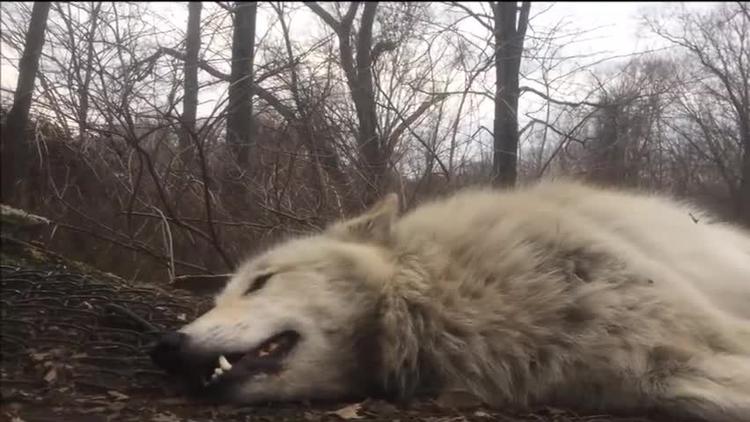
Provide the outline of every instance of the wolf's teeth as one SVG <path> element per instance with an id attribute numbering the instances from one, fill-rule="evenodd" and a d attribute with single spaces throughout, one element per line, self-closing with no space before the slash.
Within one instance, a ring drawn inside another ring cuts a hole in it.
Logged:
<path id="1" fill-rule="evenodd" d="M 218 363 L 220 368 L 225 371 L 228 371 L 232 369 L 232 366 L 223 354 L 218 359 Z"/>

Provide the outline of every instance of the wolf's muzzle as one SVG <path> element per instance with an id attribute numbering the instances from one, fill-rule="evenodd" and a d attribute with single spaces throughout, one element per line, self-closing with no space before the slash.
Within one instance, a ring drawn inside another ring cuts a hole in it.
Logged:
<path id="1" fill-rule="evenodd" d="M 183 349 L 187 342 L 187 336 L 179 332 L 168 332 L 162 335 L 150 352 L 150 356 L 154 363 L 169 373 L 179 372 L 185 365 L 183 353 Z"/>
<path id="2" fill-rule="evenodd" d="M 220 365 L 219 354 L 196 348 L 188 335 L 178 332 L 167 332 L 160 337 L 148 353 L 155 364 L 169 374 L 177 382 L 176 387 L 189 395 L 196 395 L 200 394 L 203 399 L 210 400 L 221 399 L 222 395 L 226 393 L 226 388 L 232 385 L 228 383 L 210 382 L 216 377 L 217 365 Z M 228 363 L 225 357 L 223 362 Z"/>
<path id="3" fill-rule="evenodd" d="M 218 355 L 197 349 L 192 345 L 188 335 L 178 332 L 168 332 L 163 334 L 150 351 L 150 357 L 155 364 L 177 379 L 181 379 L 189 390 L 202 389 L 205 385 L 205 380 L 209 379 L 217 364 Z"/>
<path id="4" fill-rule="evenodd" d="M 202 394 L 208 390 L 218 393 L 224 392 L 233 385 L 243 382 L 259 374 L 278 374 L 284 369 L 284 360 L 293 350 L 301 339 L 300 334 L 293 330 L 284 330 L 270 337 L 255 347 L 247 350 L 229 350 L 213 349 L 197 345 L 188 335 L 178 332 L 171 332 L 163 334 L 150 351 L 150 356 L 155 364 L 177 379 L 182 379 L 188 389 Z"/>

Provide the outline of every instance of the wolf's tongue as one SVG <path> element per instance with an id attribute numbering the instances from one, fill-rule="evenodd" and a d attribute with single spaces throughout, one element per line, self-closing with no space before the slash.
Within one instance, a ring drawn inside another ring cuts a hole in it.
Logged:
<path id="1" fill-rule="evenodd" d="M 261 358 L 268 358 L 281 357 L 290 351 L 296 344 L 299 338 L 299 334 L 295 331 L 288 330 L 275 335 L 264 342 L 250 353 L 256 357 Z"/>
<path id="2" fill-rule="evenodd" d="M 265 343 L 254 351 L 256 356 L 261 357 L 266 357 L 272 354 L 281 347 L 280 342 L 276 341 L 270 341 Z"/>
<path id="3" fill-rule="evenodd" d="M 219 374 L 223 380 L 240 379 L 245 378 L 248 374 L 261 373 L 278 373 L 282 368 L 282 360 L 296 345 L 300 337 L 296 331 L 288 330 L 275 335 L 266 340 L 257 347 L 245 353 L 237 353 L 224 355 L 231 368 L 226 374 Z M 219 366 L 227 366 L 226 364 L 222 365 L 221 359 L 219 359 Z"/>

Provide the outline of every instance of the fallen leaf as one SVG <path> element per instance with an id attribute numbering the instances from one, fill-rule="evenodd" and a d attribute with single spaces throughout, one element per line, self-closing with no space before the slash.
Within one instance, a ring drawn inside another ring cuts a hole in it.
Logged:
<path id="1" fill-rule="evenodd" d="M 50 357 L 50 353 L 44 352 L 41 352 L 37 353 L 32 353 L 28 356 L 30 356 L 32 360 L 37 361 L 37 362 L 42 361 L 49 357 Z"/>
<path id="2" fill-rule="evenodd" d="M 555 416 L 564 415 L 568 413 L 568 412 L 562 409 L 551 407 L 545 407 L 546 413 L 547 411 L 550 415 Z"/>
<path id="3" fill-rule="evenodd" d="M 56 381 L 57 379 L 57 371 L 55 367 L 52 367 L 46 374 L 43 379 L 48 383 L 52 383 Z"/>
<path id="4" fill-rule="evenodd" d="M 327 412 L 328 414 L 332 414 L 346 420 L 355 419 L 360 419 L 364 417 L 358 414 L 361 407 L 361 403 L 356 403 L 351 405 L 350 405 L 335 411 Z"/>
<path id="5" fill-rule="evenodd" d="M 106 393 L 117 400 L 124 400 L 129 399 L 129 396 L 125 394 L 112 390 L 110 390 Z"/>
<path id="6" fill-rule="evenodd" d="M 179 418 L 172 413 L 171 412 L 167 412 L 165 413 L 159 413 L 153 416 L 152 421 L 155 422 L 179 422 Z"/>
<path id="7" fill-rule="evenodd" d="M 398 410 L 397 407 L 392 404 L 382 400 L 377 400 L 369 399 L 362 403 L 363 408 L 369 412 L 372 412 L 381 415 L 387 415 L 397 413 Z"/>
<path id="8" fill-rule="evenodd" d="M 112 403 L 107 406 L 111 412 L 118 413 L 123 410 L 126 406 L 126 404 L 121 402 L 115 402 L 117 403 Z"/>
<path id="9" fill-rule="evenodd" d="M 458 409 L 463 409 L 479 407 L 484 403 L 476 396 L 468 392 L 461 390 L 450 390 L 441 393 L 435 401 L 438 406 L 443 408 Z"/>

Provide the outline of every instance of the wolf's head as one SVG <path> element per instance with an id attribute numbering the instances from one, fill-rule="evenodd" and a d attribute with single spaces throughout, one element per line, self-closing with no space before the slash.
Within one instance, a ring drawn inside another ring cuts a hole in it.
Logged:
<path id="1" fill-rule="evenodd" d="M 378 339 L 380 335 L 379 309 L 383 288 L 391 278 L 395 267 L 388 246 L 392 224 L 398 213 L 397 195 L 390 194 L 362 216 L 335 224 L 319 234 L 287 241 L 244 263 L 216 298 L 214 308 L 176 332 L 165 335 L 152 352 L 152 357 L 159 366 L 183 378 L 202 396 L 213 396 L 219 399 L 246 402 L 338 398 L 371 393 L 368 389 L 378 385 L 382 360 Z"/>

